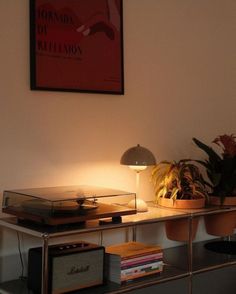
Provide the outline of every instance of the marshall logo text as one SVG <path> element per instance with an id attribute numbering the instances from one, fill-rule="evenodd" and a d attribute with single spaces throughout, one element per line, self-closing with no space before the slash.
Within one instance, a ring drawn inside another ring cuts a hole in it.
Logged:
<path id="1" fill-rule="evenodd" d="M 84 266 L 77 267 L 75 266 L 71 267 L 70 271 L 66 274 L 68 275 L 80 274 L 79 273 L 90 271 L 89 270 L 90 266 L 88 265 Z"/>

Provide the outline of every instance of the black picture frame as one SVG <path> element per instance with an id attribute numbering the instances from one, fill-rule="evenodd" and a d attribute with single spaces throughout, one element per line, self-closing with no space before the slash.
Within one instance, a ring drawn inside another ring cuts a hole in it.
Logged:
<path id="1" fill-rule="evenodd" d="M 124 95 L 124 70 L 123 37 L 123 0 L 30 0 L 30 90 L 61 91 L 111 94 Z"/>

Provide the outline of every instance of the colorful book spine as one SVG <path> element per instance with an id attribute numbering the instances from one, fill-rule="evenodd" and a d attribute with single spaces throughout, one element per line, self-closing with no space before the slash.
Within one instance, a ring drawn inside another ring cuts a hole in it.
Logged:
<path id="1" fill-rule="evenodd" d="M 148 263 L 150 264 L 144 264 L 136 267 L 130 268 L 125 269 L 121 270 L 121 275 L 125 275 L 134 274 L 144 271 L 156 270 L 157 269 L 162 269 L 163 265 L 163 262 L 161 261 L 157 261 L 159 262 Z"/>
<path id="2" fill-rule="evenodd" d="M 156 274 L 160 275 L 160 274 L 162 271 L 162 269 L 156 269 L 158 270 L 148 271 L 143 271 L 139 273 L 135 274 L 125 275 L 121 276 L 121 280 L 119 281 L 123 282 L 132 280 L 144 277 L 149 275 L 153 275 Z"/>
<path id="3" fill-rule="evenodd" d="M 139 258 L 144 257 L 148 255 L 160 253 L 162 253 L 162 250 L 154 250 L 154 249 L 151 251 L 141 252 L 133 254 L 132 254 L 125 256 L 120 255 L 122 260 L 122 261 L 131 259 L 132 258 Z"/>
<path id="4" fill-rule="evenodd" d="M 123 260 L 121 260 L 121 267 L 122 269 L 128 267 L 132 267 L 140 264 L 152 262 L 157 261 L 159 261 L 163 259 L 163 253 L 157 253 L 159 254 L 154 254 L 145 256 L 138 258 L 134 258 Z"/>
<path id="5" fill-rule="evenodd" d="M 151 260 L 139 263 L 133 264 L 128 265 L 130 266 L 121 266 L 121 270 L 131 269 L 133 268 L 147 265 L 159 262 L 162 262 L 162 259 L 154 259 L 156 260 Z"/>

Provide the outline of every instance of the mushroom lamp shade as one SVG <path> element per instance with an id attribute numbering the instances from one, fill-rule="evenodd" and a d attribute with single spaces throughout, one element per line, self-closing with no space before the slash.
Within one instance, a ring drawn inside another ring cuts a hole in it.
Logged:
<path id="1" fill-rule="evenodd" d="M 125 151 L 121 158 L 120 163 L 123 165 L 127 165 L 136 170 L 140 170 L 140 171 L 144 169 L 148 166 L 154 165 L 156 164 L 156 160 L 154 156 L 151 151 L 146 148 L 141 146 L 138 144 L 137 146 L 129 148 L 129 149 Z"/>
<path id="2" fill-rule="evenodd" d="M 151 166 L 156 164 L 156 160 L 154 156 L 151 151 L 146 148 L 141 146 L 138 144 L 137 146 L 129 148 L 129 149 L 125 151 L 121 158 L 120 162 L 122 165 L 126 165 L 128 166 L 135 171 L 136 171 L 136 194 L 137 196 L 136 201 L 132 201 L 127 205 L 130 207 L 135 208 L 139 212 L 144 212 L 148 210 L 147 205 L 145 201 L 139 198 L 139 175 L 141 171 L 147 168 L 147 166 Z"/>

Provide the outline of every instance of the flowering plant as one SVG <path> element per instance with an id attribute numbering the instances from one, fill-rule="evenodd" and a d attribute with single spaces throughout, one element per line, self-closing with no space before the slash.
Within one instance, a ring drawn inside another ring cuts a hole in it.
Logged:
<path id="1" fill-rule="evenodd" d="M 212 195 L 217 196 L 221 198 L 221 203 L 223 203 L 225 196 L 236 196 L 236 136 L 233 134 L 229 135 L 225 134 L 226 135 L 220 135 L 211 142 L 219 146 L 221 151 L 219 154 L 210 147 L 195 138 L 193 138 L 194 143 L 208 155 L 208 159 L 204 160 L 195 160 L 205 167 L 210 183 L 208 183 L 212 190 Z"/>

